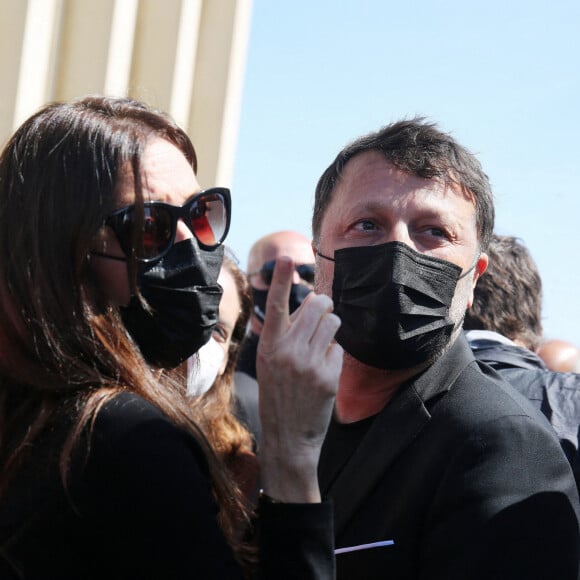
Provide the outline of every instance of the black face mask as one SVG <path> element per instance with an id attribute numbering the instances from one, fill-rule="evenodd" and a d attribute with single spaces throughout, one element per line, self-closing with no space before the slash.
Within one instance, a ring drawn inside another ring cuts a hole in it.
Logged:
<path id="1" fill-rule="evenodd" d="M 302 284 L 292 284 L 289 299 L 289 312 L 290 314 L 296 310 L 302 303 L 308 294 L 312 291 L 309 287 Z M 268 290 L 260 290 L 252 287 L 253 300 L 254 306 L 254 313 L 259 320 L 263 323 L 265 319 L 266 305 L 268 293 Z"/>
<path id="2" fill-rule="evenodd" d="M 223 291 L 217 280 L 221 267 L 224 250 L 223 245 L 211 251 L 201 250 L 193 239 L 176 243 L 159 261 L 152 263 L 139 263 L 137 281 L 140 292 L 151 309 L 145 309 L 136 296 L 132 296 L 129 305 L 120 309 L 125 326 L 149 363 L 160 368 L 174 368 L 193 354 L 208 341 L 218 319 L 220 299 Z"/>
<path id="3" fill-rule="evenodd" d="M 402 242 L 389 242 L 382 245 L 344 248 L 336 251 L 333 290 L 334 312 L 341 318 L 341 325 L 336 336 L 337 342 L 351 355 L 367 365 L 383 369 L 406 369 L 435 360 L 448 344 L 456 326 L 449 316 L 450 307 L 462 269 L 455 264 L 417 252 Z"/>

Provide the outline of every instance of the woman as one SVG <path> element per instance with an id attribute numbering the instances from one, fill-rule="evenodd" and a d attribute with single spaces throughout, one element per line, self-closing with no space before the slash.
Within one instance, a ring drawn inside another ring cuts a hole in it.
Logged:
<path id="1" fill-rule="evenodd" d="M 188 395 L 194 399 L 200 422 L 213 448 L 223 459 L 241 490 L 248 505 L 253 505 L 257 499 L 258 481 L 258 462 L 254 452 L 254 442 L 251 434 L 235 415 L 234 375 L 242 343 L 245 337 L 252 306 L 252 297 L 247 277 L 237 265 L 233 257 L 225 255 L 218 280 L 223 289 L 223 294 L 220 301 L 218 321 L 211 338 L 189 361 L 188 378 Z"/>
<path id="2" fill-rule="evenodd" d="M 165 116 L 133 100 L 89 97 L 71 103 L 48 105 L 21 125 L 0 156 L 0 578 L 242 578 L 243 551 L 232 530 L 240 509 L 227 471 L 212 451 L 194 420 L 182 387 L 160 376 L 159 369 L 176 367 L 206 342 L 215 325 L 221 288 L 216 284 L 230 217 L 229 191 L 219 188 L 202 191 L 196 179 L 196 154 L 187 135 Z M 315 537 L 322 548 L 314 559 L 302 549 L 290 553 L 282 540 L 286 517 L 295 517 L 302 529 L 296 539 L 316 533 L 316 524 L 328 517 L 315 486 L 315 454 L 309 453 L 305 470 L 300 429 L 277 414 L 277 406 L 295 405 L 290 383 L 312 384 L 320 399 L 320 412 L 307 418 L 315 426 L 317 446 L 328 424 L 340 363 L 340 352 L 331 342 L 338 323 L 322 295 L 303 310 L 309 337 L 320 348 L 306 375 L 293 369 L 295 333 L 301 334 L 279 310 L 269 323 L 270 338 L 262 358 L 262 383 L 283 388 L 264 390 L 268 413 L 277 419 L 269 422 L 270 437 L 263 467 L 267 492 L 283 503 L 260 507 L 263 530 L 259 574 L 263 577 L 330 575 L 328 538 Z M 275 422 L 284 426 L 300 453 L 292 458 L 281 446 Z M 291 263 L 280 261 L 277 279 L 280 303 L 289 284 Z M 298 574 L 286 571 L 293 560 L 299 561 Z M 328 371 L 313 374 L 317 363 Z M 306 514 L 297 503 L 308 503 Z M 290 487 L 288 474 L 296 474 Z"/>

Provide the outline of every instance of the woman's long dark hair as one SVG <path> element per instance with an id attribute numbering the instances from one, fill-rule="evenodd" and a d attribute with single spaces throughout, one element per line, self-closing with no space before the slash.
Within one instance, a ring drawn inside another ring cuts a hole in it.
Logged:
<path id="1" fill-rule="evenodd" d="M 224 532 L 233 543 L 233 526 L 240 509 L 228 473 L 196 425 L 181 386 L 154 376 L 125 330 L 117 308 L 108 304 L 99 290 L 90 267 L 91 242 L 107 216 L 115 209 L 115 188 L 122 171 L 133 170 L 137 208 L 143 203 L 140 163 L 150 138 L 162 138 L 178 147 L 196 172 L 196 155 L 189 137 L 168 116 L 131 99 L 93 96 L 66 103 L 49 104 L 25 122 L 6 145 L 0 157 L 0 498 L 25 459 L 28 446 L 56 421 L 69 420 L 71 427 L 60 456 L 60 472 L 65 487 L 72 455 L 102 405 L 124 389 L 135 393 L 159 407 L 174 424 L 194 435 L 206 453 Z M 129 261 L 129 273 L 135 289 L 136 263 Z"/>

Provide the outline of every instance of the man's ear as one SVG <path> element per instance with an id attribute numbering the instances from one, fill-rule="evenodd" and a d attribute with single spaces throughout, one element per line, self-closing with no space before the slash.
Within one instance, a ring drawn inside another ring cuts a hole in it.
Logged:
<path id="1" fill-rule="evenodd" d="M 474 287 L 477 281 L 480 276 L 484 274 L 487 269 L 489 261 L 488 255 L 484 251 L 480 255 L 476 264 L 474 276 Z"/>
<path id="2" fill-rule="evenodd" d="M 317 255 L 317 246 L 316 246 L 314 241 L 312 241 L 311 244 L 312 250 L 314 254 L 315 259 Z"/>
<path id="3" fill-rule="evenodd" d="M 484 274 L 487 269 L 489 261 L 488 255 L 482 251 L 476 263 L 473 274 L 472 285 L 469 299 L 467 308 L 471 308 L 474 300 L 474 290 L 478 280 L 480 276 Z"/>

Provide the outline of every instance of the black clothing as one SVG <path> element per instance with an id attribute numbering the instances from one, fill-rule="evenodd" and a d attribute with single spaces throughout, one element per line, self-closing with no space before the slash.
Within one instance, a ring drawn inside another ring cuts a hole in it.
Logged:
<path id="1" fill-rule="evenodd" d="M 237 365 L 236 370 L 244 373 L 255 379 L 257 378 L 256 365 L 257 349 L 260 336 L 251 331 L 244 339 L 241 349 Z"/>
<path id="2" fill-rule="evenodd" d="M 376 417 L 372 416 L 365 419 L 352 423 L 341 424 L 333 417 L 331 420 L 325 441 L 324 455 L 323 457 L 325 463 L 319 467 L 325 472 L 327 485 L 331 485 L 344 468 L 366 435 Z"/>
<path id="3" fill-rule="evenodd" d="M 478 365 L 464 337 L 460 337 L 432 366 L 403 385 L 375 419 L 337 478 L 327 455 L 331 430 L 322 451 L 319 473 L 321 492 L 335 503 L 336 548 L 363 548 L 336 555 L 337 576 L 339 580 L 409 579 L 464 580 L 543 580 L 550 578 L 577 580 L 580 556 L 579 501 L 572 473 L 553 431 L 544 416 L 486 365 Z M 367 545 L 391 539 L 395 544 L 372 547 Z"/>
<path id="4" fill-rule="evenodd" d="M 242 422 L 253 436 L 255 444 L 255 451 L 258 452 L 262 444 L 262 430 L 259 412 L 259 388 L 257 380 L 242 372 L 236 371 L 234 374 L 234 391 L 235 401 L 234 412 L 238 420 Z"/>
<path id="5" fill-rule="evenodd" d="M 256 361 L 259 338 L 257 334 L 250 332 L 244 339 L 237 365 L 234 380 L 234 387 L 236 402 L 234 411 L 237 417 L 248 429 L 252 434 L 259 450 L 262 442 L 262 433 L 261 424 L 259 416 L 259 389 L 257 381 Z"/>
<path id="6" fill-rule="evenodd" d="M 206 460 L 196 440 L 173 425 L 156 407 L 134 394 L 124 393 L 107 403 L 97 415 L 86 462 L 82 458 L 88 449 L 82 444 L 69 475 L 68 493 L 63 490 L 58 471 L 58 456 L 66 429 L 53 431 L 39 443 L 0 503 L 0 578 L 79 580 L 102 579 L 242 579 L 242 573 L 217 523 L 217 506 L 211 495 Z M 269 578 L 332 578 L 332 539 L 328 537 L 332 527 L 327 506 L 266 505 L 261 508 L 261 536 L 268 538 L 268 551 L 263 553 L 262 569 Z M 281 533 L 289 534 L 283 543 Z"/>
<path id="7" fill-rule="evenodd" d="M 489 365 L 537 407 L 547 417 L 557 434 L 563 449 L 577 475 L 580 468 L 579 438 L 580 434 L 580 374 L 572 373 L 562 373 L 550 371 L 536 354 L 525 348 L 507 342 L 505 338 L 493 332 L 478 332 L 468 331 L 466 335 L 470 346 L 474 353 L 476 359 Z"/>

